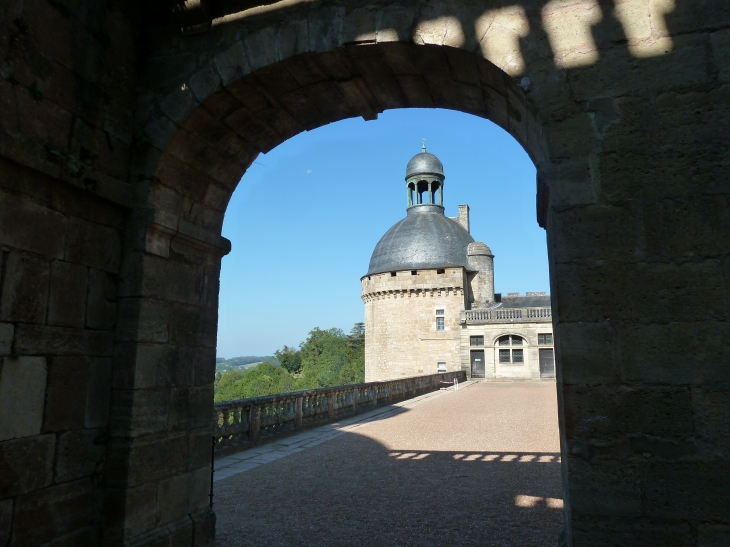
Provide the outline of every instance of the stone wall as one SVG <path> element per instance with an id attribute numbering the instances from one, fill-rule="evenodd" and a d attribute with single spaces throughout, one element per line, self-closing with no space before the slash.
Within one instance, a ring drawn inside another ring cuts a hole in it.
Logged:
<path id="1" fill-rule="evenodd" d="M 446 363 L 446 372 L 461 371 L 459 343 L 460 313 L 465 307 L 465 271 L 461 268 L 448 268 L 440 275 L 437 270 L 415 270 L 416 276 L 410 271 L 398 271 L 394 277 L 390 272 L 362 277 L 362 296 L 365 303 L 365 382 L 380 381 L 437 373 L 439 362 Z M 444 331 L 437 331 L 436 310 L 444 310 Z"/>
<path id="2" fill-rule="evenodd" d="M 240 11 L 240 3 L 212 0 L 210 11 L 175 4 L 183 16 L 175 20 L 165 2 L 9 0 L 0 4 L 0 189 L 2 264 L 0 326 L 2 417 L 0 448 L 0 544 L 23 545 L 211 545 L 214 517 L 205 507 L 201 476 L 209 463 L 209 429 L 200 416 L 210 416 L 220 256 L 230 248 L 219 232 L 230 194 L 255 157 L 300 132 L 355 115 L 371 120 L 388 108 L 439 107 L 470 113 L 498 123 L 524 147 L 537 166 L 537 218 L 547 231 L 553 303 L 568 541 L 575 546 L 705 546 L 730 544 L 730 502 L 728 498 L 730 377 L 728 370 L 729 279 L 730 5 L 719 0 L 525 1 L 506 6 L 490 0 L 467 1 L 285 1 Z M 105 373 L 110 358 L 112 383 L 109 428 L 102 425 Z M 79 451 L 80 468 L 65 467 L 66 448 Z M 6 409 L 23 411 L 8 422 Z"/>
<path id="3" fill-rule="evenodd" d="M 461 348 L 461 366 L 471 378 L 471 358 L 470 351 L 483 348 L 485 357 L 485 378 L 490 379 L 508 378 L 521 379 L 540 379 L 539 356 L 539 349 L 544 348 L 553 349 L 553 345 L 538 345 L 538 334 L 548 333 L 552 335 L 553 327 L 552 323 L 522 323 L 517 322 L 508 324 L 500 323 L 477 325 L 462 325 L 460 338 Z M 523 365 L 499 365 L 497 339 L 506 335 L 516 335 L 525 339 L 525 361 Z M 470 342 L 470 336 L 484 336 L 484 347 L 471 347 Z"/>

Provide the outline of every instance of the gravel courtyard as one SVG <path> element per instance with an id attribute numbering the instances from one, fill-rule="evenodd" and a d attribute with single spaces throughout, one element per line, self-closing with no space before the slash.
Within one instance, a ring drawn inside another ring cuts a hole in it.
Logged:
<path id="1" fill-rule="evenodd" d="M 555 384 L 547 383 L 475 383 L 456 392 L 448 392 L 385 419 L 374 421 L 326 442 L 215 482 L 218 547 L 265 546 L 417 546 L 470 545 L 509 547 L 554 547 L 563 525 L 562 496 Z"/>

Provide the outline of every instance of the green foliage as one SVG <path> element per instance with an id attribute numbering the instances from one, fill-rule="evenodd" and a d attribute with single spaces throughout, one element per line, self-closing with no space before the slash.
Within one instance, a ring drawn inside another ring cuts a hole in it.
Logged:
<path id="1" fill-rule="evenodd" d="M 295 348 L 291 348 L 285 345 L 283 349 L 275 351 L 275 356 L 283 368 L 289 373 L 296 374 L 300 372 L 302 364 L 301 355 Z"/>
<path id="2" fill-rule="evenodd" d="M 306 340 L 300 344 L 299 350 L 286 346 L 274 353 L 281 366 L 271 362 L 265 362 L 250 370 L 233 370 L 226 372 L 221 370 L 216 374 L 215 401 L 219 402 L 303 390 L 359 383 L 364 382 L 364 327 L 362 323 L 357 323 L 348 336 L 340 329 L 323 330 L 317 327 L 310 332 Z"/>
<path id="3" fill-rule="evenodd" d="M 215 385 L 215 402 L 220 402 L 269 395 L 293 390 L 295 379 L 282 368 L 270 362 L 265 362 L 252 369 L 245 371 L 233 370 L 222 374 Z"/>

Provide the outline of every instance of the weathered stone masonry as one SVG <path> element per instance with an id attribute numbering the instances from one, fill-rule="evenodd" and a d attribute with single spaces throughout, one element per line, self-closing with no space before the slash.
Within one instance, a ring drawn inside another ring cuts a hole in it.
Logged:
<path id="1" fill-rule="evenodd" d="M 537 217 L 546 229 L 550 259 L 568 538 L 572 545 L 710 546 L 730 544 L 728 313 L 729 262 L 730 6 L 721 0 L 525 1 L 504 6 L 495 2 L 323 1 L 292 0 L 235 11 L 253 4 L 178 2 L 176 19 L 166 3 L 87 0 L 7 0 L 0 9 L 0 545 L 212 545 L 214 521 L 202 484 L 209 457 L 219 264 L 229 245 L 219 234 L 229 195 L 254 157 L 302 131 L 351 116 L 372 119 L 387 108 L 443 106 L 497 122 L 525 148 L 538 168 Z"/>

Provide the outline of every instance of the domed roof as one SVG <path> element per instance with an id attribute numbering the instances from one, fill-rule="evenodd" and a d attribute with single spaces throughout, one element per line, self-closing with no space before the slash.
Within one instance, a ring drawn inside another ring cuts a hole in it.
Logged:
<path id="1" fill-rule="evenodd" d="M 407 209 L 407 216 L 390 228 L 377 244 L 372 254 L 367 275 L 393 271 L 455 267 L 468 268 L 467 246 L 475 240 L 461 225 L 445 216 L 443 207 L 436 205 L 416 205 Z"/>
<path id="2" fill-rule="evenodd" d="M 408 163 L 406 171 L 406 179 L 417 174 L 428 174 L 439 175 L 445 178 L 441 161 L 433 154 L 424 151 L 414 156 Z"/>

